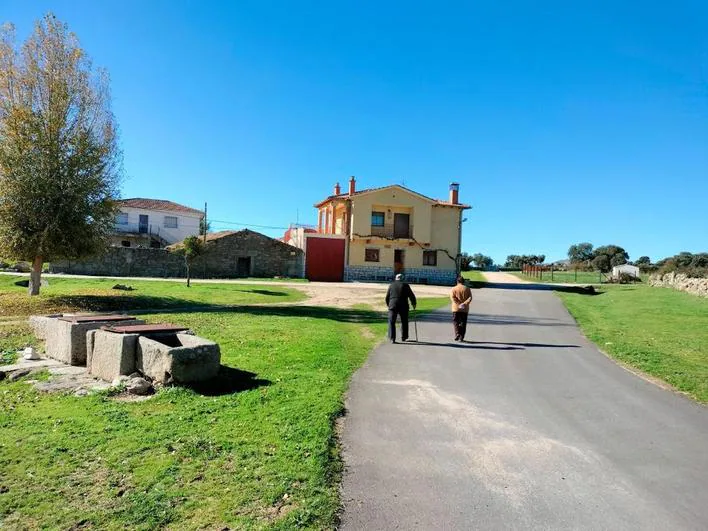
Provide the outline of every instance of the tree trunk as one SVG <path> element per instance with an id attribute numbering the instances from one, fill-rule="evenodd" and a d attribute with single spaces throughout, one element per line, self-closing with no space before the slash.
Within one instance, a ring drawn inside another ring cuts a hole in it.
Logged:
<path id="1" fill-rule="evenodd" d="M 36 256 L 33 261 L 32 270 L 30 274 L 30 279 L 28 291 L 30 296 L 39 295 L 40 291 L 41 283 L 41 276 L 43 264 L 43 258 L 40 256 Z"/>
<path id="2" fill-rule="evenodd" d="M 190 266 L 188 262 L 186 262 L 187 281 L 187 287 L 190 287 Z"/>

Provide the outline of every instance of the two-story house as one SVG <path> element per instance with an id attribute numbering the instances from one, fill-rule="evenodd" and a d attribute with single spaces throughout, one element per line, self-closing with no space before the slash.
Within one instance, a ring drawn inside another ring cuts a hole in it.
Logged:
<path id="1" fill-rule="evenodd" d="M 115 232 L 112 238 L 112 244 L 116 246 L 133 247 L 147 247 L 160 248 L 178 242 L 191 235 L 198 235 L 200 231 L 200 224 L 204 216 L 204 212 L 166 200 L 140 198 L 118 199 L 119 212 L 116 219 Z"/>
<path id="2" fill-rule="evenodd" d="M 429 198 L 399 185 L 367 189 L 357 191 L 355 177 L 351 177 L 348 192 L 343 193 L 338 183 L 333 194 L 315 205 L 318 210 L 317 235 L 309 235 L 307 247 L 312 247 L 310 242 L 330 237 L 330 242 L 315 241 L 314 249 L 306 250 L 306 267 L 308 271 L 321 271 L 324 267 L 337 268 L 342 263 L 342 279 L 347 280 L 370 280 L 389 281 L 395 273 L 404 272 L 410 281 L 437 284 L 454 284 L 459 262 L 463 211 L 472 207 L 459 203 L 459 183 L 450 184 L 448 201 Z M 343 255 L 340 260 L 338 254 L 340 248 Z M 313 260 L 324 263 L 312 264 Z"/>

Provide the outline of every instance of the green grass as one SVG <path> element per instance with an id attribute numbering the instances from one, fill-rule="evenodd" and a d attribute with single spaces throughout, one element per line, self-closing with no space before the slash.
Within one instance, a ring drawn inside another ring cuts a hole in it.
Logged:
<path id="1" fill-rule="evenodd" d="M 384 316 L 364 306 L 346 311 L 306 306 L 239 306 L 217 311 L 149 315 L 148 321 L 168 321 L 190 327 L 199 335 L 218 341 L 222 351 L 222 364 L 230 368 L 219 384 L 192 389 L 167 387 L 145 402 L 122 402 L 106 393 L 85 397 L 37 392 L 23 381 L 0 383 L 0 528 L 17 529 L 223 529 L 333 529 L 340 504 L 338 485 L 342 466 L 335 434 L 335 420 L 343 413 L 343 396 L 352 373 L 362 364 L 371 348 L 383 338 L 386 326 Z M 14 348 L 27 340 L 26 329 L 7 326 L 8 333 L 0 338 L 0 349 Z M 151 296 L 164 296 L 162 283 L 132 283 Z M 447 298 L 419 300 L 419 310 L 426 311 L 447 303 Z M 252 296 L 239 288 L 229 296 L 219 295 L 223 303 Z M 73 283 L 54 282 L 52 289 L 80 292 Z M 262 296 L 271 301 L 297 298 L 291 294 Z M 185 296 L 201 293 L 194 287 Z"/>
<path id="2" fill-rule="evenodd" d="M 521 272 L 508 272 L 521 279 L 528 281 L 542 283 L 558 283 L 599 284 L 606 281 L 604 276 L 597 272 L 588 272 L 578 271 L 577 274 L 573 271 L 554 271 L 552 277 L 550 271 L 546 272 L 544 271 L 541 279 L 534 275 L 528 275 Z"/>
<path id="3" fill-rule="evenodd" d="M 590 296 L 567 293 L 558 293 L 581 327 L 585 335 L 611 356 L 665 382 L 703 402 L 708 402 L 708 299 L 665 288 L 654 288 L 644 285 L 602 286 L 600 295 Z"/>
<path id="4" fill-rule="evenodd" d="M 488 282 L 484 276 L 480 271 L 473 270 L 471 271 L 463 271 L 462 276 L 466 279 L 475 282 Z"/>
<path id="5" fill-rule="evenodd" d="M 194 283 L 188 289 L 185 282 L 159 281 L 117 281 L 113 279 L 60 278 L 52 277 L 48 278 L 49 285 L 41 288 L 40 296 L 28 297 L 26 288 L 17 286 L 15 282 L 28 279 L 22 276 L 0 275 L 0 320 L 38 313 L 47 313 L 67 311 L 114 311 L 148 309 L 177 309 L 191 306 L 232 305 L 280 302 L 284 303 L 304 300 L 305 295 L 293 288 L 272 285 L 262 286 L 251 284 Z M 134 291 L 112 290 L 117 283 L 134 287 Z"/>

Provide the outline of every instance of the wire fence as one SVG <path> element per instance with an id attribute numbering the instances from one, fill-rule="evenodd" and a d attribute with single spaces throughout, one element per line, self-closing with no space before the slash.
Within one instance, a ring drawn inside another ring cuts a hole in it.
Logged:
<path id="1" fill-rule="evenodd" d="M 609 277 L 604 273 L 598 270 L 594 271 L 570 270 L 561 269 L 551 265 L 546 266 L 536 265 L 528 265 L 523 267 L 521 273 L 525 276 L 544 282 L 567 283 L 575 283 L 592 284 L 605 283 L 609 281 Z"/>

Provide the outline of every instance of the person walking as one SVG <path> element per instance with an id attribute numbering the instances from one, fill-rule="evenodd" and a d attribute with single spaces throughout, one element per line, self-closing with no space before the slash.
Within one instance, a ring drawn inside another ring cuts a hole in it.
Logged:
<path id="1" fill-rule="evenodd" d="M 472 300 L 472 296 L 471 289 L 465 285 L 463 276 L 458 276 L 456 282 L 456 286 L 452 288 L 450 295 L 452 304 L 454 335 L 455 341 L 464 341 L 469 310 L 469 306 Z"/>
<path id="2" fill-rule="evenodd" d="M 408 324 L 409 300 L 414 310 L 417 304 L 416 298 L 409 284 L 403 281 L 403 274 L 396 274 L 395 279 L 389 286 L 385 299 L 388 309 L 388 335 L 391 343 L 396 343 L 396 321 L 398 316 L 400 316 L 401 324 L 401 338 L 403 342 L 408 341 Z"/>

